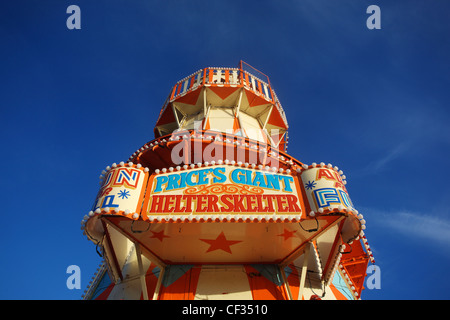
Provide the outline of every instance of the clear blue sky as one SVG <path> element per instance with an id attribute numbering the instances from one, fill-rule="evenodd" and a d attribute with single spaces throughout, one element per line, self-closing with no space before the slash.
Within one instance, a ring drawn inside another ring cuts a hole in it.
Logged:
<path id="1" fill-rule="evenodd" d="M 343 0 L 251 1 L 60 1 L 17 1 L 0 1 L 0 120 L 2 176 L 0 186 L 3 229 L 1 233 L 0 299 L 79 299 L 100 262 L 94 245 L 81 234 L 80 221 L 89 210 L 98 190 L 98 176 L 107 165 L 126 160 L 134 151 L 153 138 L 153 128 L 159 111 L 174 82 L 203 67 L 236 66 L 241 59 L 267 74 L 287 114 L 290 127 L 288 152 L 304 163 L 323 162 L 338 166 L 346 174 L 351 198 L 367 222 L 366 234 L 381 272 L 381 290 L 364 290 L 362 299 L 450 299 L 450 233 L 450 173 L 447 167 L 450 154 L 450 4 L 447 0 L 418 1 Z M 82 290 L 68 290 L 66 268 L 74 264 L 81 267 Z M 66 9 L 71 3 L 81 7 L 81 30 L 68 30 Z M 373 3 L 381 8 L 381 30 L 368 30 L 366 8 Z"/>

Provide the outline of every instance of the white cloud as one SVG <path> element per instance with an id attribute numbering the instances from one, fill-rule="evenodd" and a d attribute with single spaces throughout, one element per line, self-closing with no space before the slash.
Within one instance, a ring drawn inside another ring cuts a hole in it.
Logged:
<path id="1" fill-rule="evenodd" d="M 393 228 L 406 233 L 420 237 L 426 240 L 441 242 L 441 243 L 446 244 L 450 243 L 450 221 L 438 217 L 408 212 L 400 212 L 388 224 Z"/>
<path id="2" fill-rule="evenodd" d="M 365 209 L 369 225 L 371 221 L 375 224 L 383 226 L 407 236 L 416 238 L 422 240 L 429 241 L 447 246 L 450 244 L 450 220 L 439 215 L 435 214 L 427 214 L 408 211 L 404 210 L 396 212 L 385 212 L 374 209 Z"/>
<path id="3" fill-rule="evenodd" d="M 379 159 L 369 164 L 368 168 L 366 169 L 373 173 L 377 173 L 380 171 L 391 162 L 396 159 L 402 156 L 409 149 L 410 143 L 406 142 L 405 142 L 398 145 L 393 149 L 385 155 Z"/>
<path id="4" fill-rule="evenodd" d="M 371 162 L 366 166 L 362 168 L 354 173 L 355 176 L 362 177 L 379 173 L 388 167 L 392 162 L 405 155 L 409 150 L 410 152 L 410 147 L 413 143 L 405 141 L 400 143 L 396 146 L 388 151 L 383 155 L 382 155 L 377 159 Z"/>

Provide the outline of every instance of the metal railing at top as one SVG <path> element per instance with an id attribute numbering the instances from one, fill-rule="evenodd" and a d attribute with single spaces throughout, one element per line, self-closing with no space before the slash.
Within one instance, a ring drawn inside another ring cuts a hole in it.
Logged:
<path id="1" fill-rule="evenodd" d="M 200 70 L 177 82 L 172 89 L 169 99 L 171 101 L 187 93 L 196 89 L 200 86 L 213 86 L 244 87 L 249 90 L 271 102 L 274 103 L 278 102 L 269 84 L 261 79 L 246 71 L 243 71 L 237 68 L 228 68 L 215 67 L 211 68 L 205 68 Z"/>

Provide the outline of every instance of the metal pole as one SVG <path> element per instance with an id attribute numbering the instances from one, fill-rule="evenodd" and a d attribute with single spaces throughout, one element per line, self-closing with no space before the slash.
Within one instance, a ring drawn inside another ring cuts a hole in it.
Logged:
<path id="1" fill-rule="evenodd" d="M 145 273 L 143 267 L 142 258 L 141 254 L 140 245 L 137 243 L 135 243 L 136 253 L 137 258 L 138 262 L 140 276 L 141 286 L 142 291 L 144 300 L 148 300 L 148 292 L 145 279 Z"/>
<path id="2" fill-rule="evenodd" d="M 303 292 L 304 288 L 307 270 L 309 254 L 310 250 L 310 243 L 307 243 L 309 244 L 305 247 L 304 254 L 303 266 L 302 266 L 300 282 L 299 295 L 298 299 L 302 299 Z"/>
<path id="3" fill-rule="evenodd" d="M 164 275 L 164 273 L 165 267 L 161 266 L 160 267 L 160 274 L 158 278 L 157 284 L 155 289 L 154 294 L 152 299 L 155 300 L 157 300 L 159 296 L 160 286 L 161 288 L 162 279 Z"/>
<path id="4" fill-rule="evenodd" d="M 279 266 L 280 270 L 283 280 L 286 292 L 287 292 L 289 300 L 293 300 L 292 294 L 288 283 L 287 280 L 286 275 L 284 270 L 284 266 Z"/>

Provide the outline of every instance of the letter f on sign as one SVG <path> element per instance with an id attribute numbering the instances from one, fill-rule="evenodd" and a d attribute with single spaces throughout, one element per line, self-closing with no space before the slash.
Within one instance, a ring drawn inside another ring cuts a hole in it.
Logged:
<path id="1" fill-rule="evenodd" d="M 66 23 L 67 27 L 69 30 L 76 29 L 81 29 L 81 11 L 78 5 L 69 5 L 71 6 L 67 7 L 66 13 L 71 14 L 67 19 Z"/>

